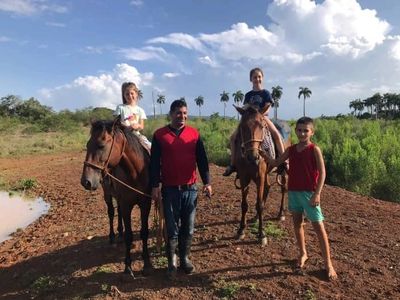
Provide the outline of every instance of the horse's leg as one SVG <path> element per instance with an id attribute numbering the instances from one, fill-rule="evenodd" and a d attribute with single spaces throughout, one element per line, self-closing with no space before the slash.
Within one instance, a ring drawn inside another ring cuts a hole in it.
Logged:
<path id="1" fill-rule="evenodd" d="M 258 239 L 262 246 L 265 246 L 267 243 L 267 238 L 265 235 L 263 225 L 263 210 L 264 202 L 265 204 L 269 193 L 268 177 L 267 173 L 260 175 L 259 182 L 257 185 L 257 198 L 256 207 L 258 218 L 258 226 L 259 224 L 258 233 Z"/>
<path id="2" fill-rule="evenodd" d="M 104 183 L 103 186 L 104 199 L 107 206 L 107 210 L 109 221 L 109 243 L 112 244 L 114 243 L 115 239 L 115 234 L 113 226 L 114 214 L 114 208 L 112 200 L 112 197 L 108 186 L 107 188 L 106 183 Z"/>
<path id="3" fill-rule="evenodd" d="M 282 174 L 280 186 L 281 188 L 281 204 L 279 213 L 278 217 L 280 221 L 285 221 L 285 196 L 287 192 L 286 181 L 286 176 Z"/>
<path id="4" fill-rule="evenodd" d="M 121 211 L 121 207 L 119 201 L 117 201 L 117 210 L 118 218 L 117 216 L 118 222 L 118 228 L 117 226 L 118 234 L 118 242 L 122 242 L 123 240 L 123 220 Z"/>
<path id="5" fill-rule="evenodd" d="M 141 215 L 141 226 L 140 235 L 142 242 L 142 258 L 144 262 L 143 271 L 143 275 L 149 275 L 152 269 L 148 248 L 148 243 L 149 229 L 148 222 L 151 206 L 151 199 L 141 199 L 140 206 L 139 204 Z"/>
<path id="6" fill-rule="evenodd" d="M 241 208 L 242 212 L 240 226 L 237 232 L 237 239 L 243 239 L 245 236 L 244 230 L 245 230 L 247 223 L 246 219 L 246 215 L 248 210 L 248 205 L 247 198 L 249 191 L 249 182 L 246 182 L 242 179 L 240 183 L 242 188 L 241 191 L 242 197 Z"/>
<path id="7" fill-rule="evenodd" d="M 124 224 L 125 230 L 125 245 L 126 249 L 125 254 L 125 268 L 124 273 L 128 274 L 134 277 L 133 271 L 131 265 L 132 261 L 130 253 L 133 237 L 131 223 L 131 213 L 133 206 L 134 205 L 129 204 L 125 204 L 121 206 L 122 216 Z"/>

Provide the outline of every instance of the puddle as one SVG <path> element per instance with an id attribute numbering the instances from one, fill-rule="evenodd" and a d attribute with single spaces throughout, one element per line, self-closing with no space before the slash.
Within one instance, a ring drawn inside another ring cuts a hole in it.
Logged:
<path id="1" fill-rule="evenodd" d="M 41 197 L 34 199 L 28 199 L 18 193 L 10 196 L 8 192 L 0 191 L 0 242 L 11 238 L 10 234 L 14 232 L 18 229 L 22 229 L 26 227 L 37 219 L 42 215 L 48 212 L 50 205 L 44 201 Z"/>

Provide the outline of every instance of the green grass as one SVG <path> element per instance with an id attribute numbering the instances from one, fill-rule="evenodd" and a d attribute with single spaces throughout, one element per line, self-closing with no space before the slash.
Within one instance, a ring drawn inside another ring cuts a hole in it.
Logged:
<path id="1" fill-rule="evenodd" d="M 314 293 L 311 289 L 307 289 L 304 295 L 304 300 L 315 300 L 317 299 Z"/>
<path id="2" fill-rule="evenodd" d="M 163 268 L 167 267 L 168 263 L 168 259 L 164 256 L 160 256 L 155 259 L 154 259 L 153 263 L 156 268 Z"/>
<path id="3" fill-rule="evenodd" d="M 34 291 L 38 293 L 41 293 L 47 291 L 53 290 L 57 285 L 57 283 L 55 279 L 50 276 L 41 276 L 35 280 L 30 286 L 30 288 Z"/>
<path id="4" fill-rule="evenodd" d="M 267 237 L 271 237 L 276 239 L 280 239 L 285 236 L 286 236 L 286 232 L 279 227 L 279 226 L 274 223 L 270 221 L 267 221 L 263 229 L 264 233 Z M 258 233 L 258 219 L 257 221 L 251 224 L 250 227 L 250 232 L 255 235 L 259 234 Z"/>
<path id="5" fill-rule="evenodd" d="M 84 148 L 89 136 L 88 132 L 89 128 L 82 128 L 79 130 L 72 132 L 40 132 L 32 134 L 23 134 L 23 128 L 20 128 L 13 133 L 7 132 L 8 133 L 2 132 L 0 135 L 0 157 L 18 157 L 35 154 L 45 154 L 75 151 L 80 151 Z"/>
<path id="6" fill-rule="evenodd" d="M 94 272 L 94 274 L 102 274 L 113 273 L 112 269 L 109 267 L 103 265 L 103 266 L 98 267 Z"/>
<path id="7" fill-rule="evenodd" d="M 226 299 L 231 299 L 235 297 L 241 288 L 240 284 L 234 281 L 227 282 L 226 280 L 222 279 L 213 284 L 216 289 L 216 295 L 221 298 Z"/>

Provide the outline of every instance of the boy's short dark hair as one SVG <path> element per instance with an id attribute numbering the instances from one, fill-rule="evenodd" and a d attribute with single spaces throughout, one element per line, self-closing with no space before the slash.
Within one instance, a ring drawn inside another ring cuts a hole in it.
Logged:
<path id="1" fill-rule="evenodd" d="M 296 127 L 300 124 L 308 125 L 312 124 L 310 125 L 314 126 L 314 120 L 312 118 L 304 116 L 304 117 L 299 118 L 296 123 Z"/>
<path id="2" fill-rule="evenodd" d="M 185 100 L 183 99 L 179 99 L 174 101 L 171 103 L 170 109 L 170 113 L 171 112 L 175 111 L 176 108 L 187 107 L 187 104 Z"/>

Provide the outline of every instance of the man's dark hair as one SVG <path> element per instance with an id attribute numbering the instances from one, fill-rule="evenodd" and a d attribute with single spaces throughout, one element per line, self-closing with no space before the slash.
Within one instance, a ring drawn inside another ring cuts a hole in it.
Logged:
<path id="1" fill-rule="evenodd" d="M 314 125 L 314 120 L 312 118 L 308 117 L 306 117 L 304 116 L 297 120 L 296 125 L 297 128 L 297 125 L 302 124 L 309 125 L 310 123 L 313 127 Z"/>
<path id="2" fill-rule="evenodd" d="M 183 99 L 179 99 L 174 101 L 171 103 L 170 109 L 170 113 L 171 112 L 175 111 L 176 108 L 187 107 L 187 104 L 185 100 Z"/>

